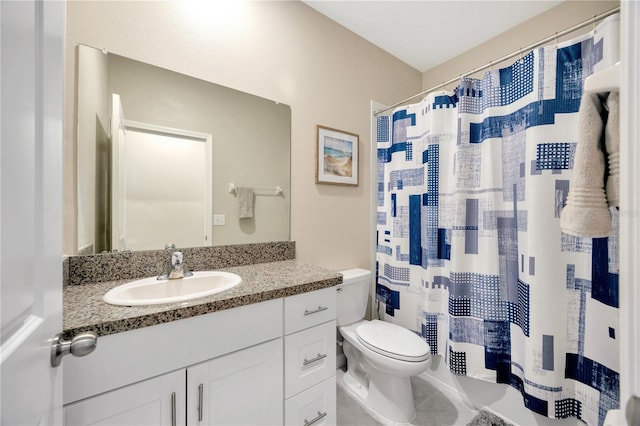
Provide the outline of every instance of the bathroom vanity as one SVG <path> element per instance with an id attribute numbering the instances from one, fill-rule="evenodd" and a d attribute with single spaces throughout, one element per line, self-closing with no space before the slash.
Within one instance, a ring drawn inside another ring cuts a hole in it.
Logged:
<path id="1" fill-rule="evenodd" d="M 341 282 L 341 275 L 293 259 L 224 268 L 242 277 L 242 284 L 222 293 L 184 303 L 136 307 L 111 306 L 101 301 L 101 297 L 109 289 L 121 284 L 124 280 L 66 286 L 65 291 L 65 337 L 69 338 L 83 331 L 94 330 L 99 336 L 96 350 L 85 358 L 65 357 L 64 362 L 64 385 L 65 423 L 69 425 L 102 424 L 225 425 L 234 424 L 257 425 L 289 424 L 294 425 L 335 424 L 335 335 L 336 331 L 335 286 Z"/>

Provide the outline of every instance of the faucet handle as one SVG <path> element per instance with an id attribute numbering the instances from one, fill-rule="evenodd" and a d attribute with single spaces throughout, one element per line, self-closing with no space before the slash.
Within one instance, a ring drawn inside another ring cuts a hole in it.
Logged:
<path id="1" fill-rule="evenodd" d="M 173 243 L 167 243 L 164 248 L 167 249 L 175 249 L 175 244 Z"/>
<path id="2" fill-rule="evenodd" d="M 175 267 L 179 267 L 182 266 L 183 262 L 183 256 L 182 252 L 177 251 L 171 254 L 171 265 Z"/>

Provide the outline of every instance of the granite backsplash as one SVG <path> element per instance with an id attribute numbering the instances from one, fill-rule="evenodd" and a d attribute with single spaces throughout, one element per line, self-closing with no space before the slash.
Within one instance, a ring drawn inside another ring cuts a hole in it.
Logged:
<path id="1" fill-rule="evenodd" d="M 63 261 L 63 285 L 77 285 L 117 280 L 142 278 L 166 273 L 170 250 L 153 250 L 151 251 L 120 252 L 66 257 Z M 184 263 L 186 268 L 193 271 L 218 269 L 222 268 L 295 259 L 295 242 L 289 241 L 258 243 L 208 247 L 176 248 L 184 254 Z"/>

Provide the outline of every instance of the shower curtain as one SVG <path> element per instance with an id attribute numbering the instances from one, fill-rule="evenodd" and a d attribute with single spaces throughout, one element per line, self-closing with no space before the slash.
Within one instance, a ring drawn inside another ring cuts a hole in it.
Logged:
<path id="1" fill-rule="evenodd" d="M 592 32 L 563 43 L 540 48 L 522 56 L 509 67 L 488 71 L 482 79 L 462 78 L 455 92 L 428 95 L 423 101 L 377 117 L 378 168 L 376 297 L 379 317 L 416 331 L 425 338 L 433 353 L 442 355 L 452 373 L 511 385 L 522 393 L 524 406 L 551 418 L 577 417 L 590 425 L 602 424 L 607 411 L 619 407 L 618 276 L 617 208 L 610 209 L 614 231 L 609 238 L 580 238 L 560 232 L 560 214 L 567 198 L 578 134 L 578 114 L 584 78 L 618 60 L 618 15 L 606 19 Z"/>

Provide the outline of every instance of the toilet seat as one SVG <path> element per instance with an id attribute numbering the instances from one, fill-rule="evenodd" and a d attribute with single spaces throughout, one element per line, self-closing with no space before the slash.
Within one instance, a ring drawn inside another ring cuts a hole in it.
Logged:
<path id="1" fill-rule="evenodd" d="M 430 357 L 430 346 L 416 334 L 404 328 L 391 323 L 373 319 L 357 326 L 355 330 L 356 337 L 361 344 L 371 350 L 382 355 L 399 360 L 413 362 L 419 362 L 424 361 Z"/>

